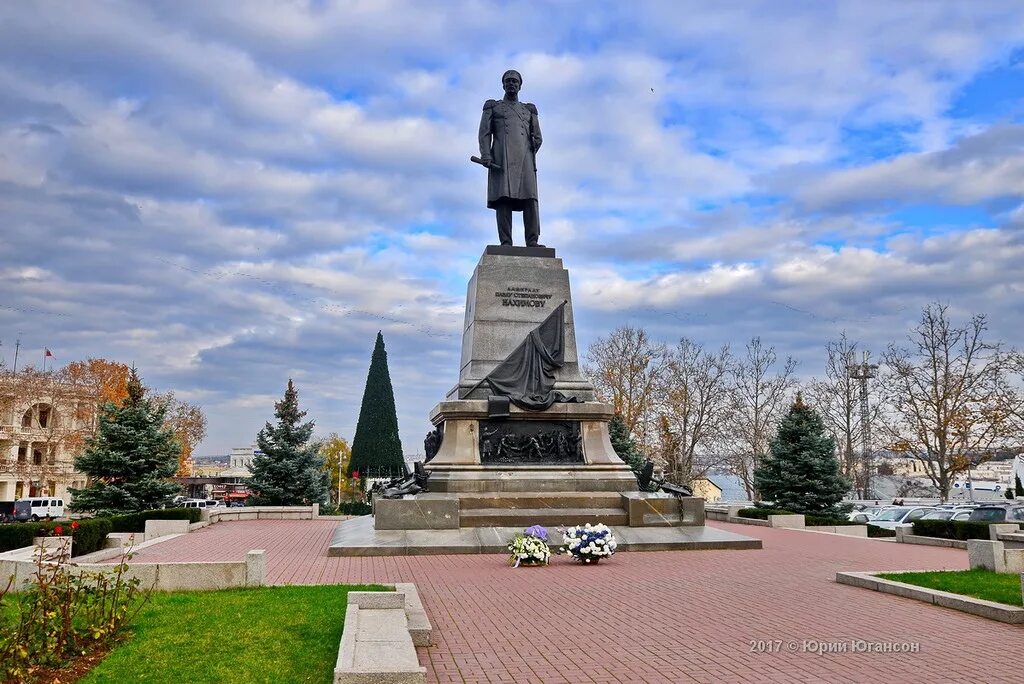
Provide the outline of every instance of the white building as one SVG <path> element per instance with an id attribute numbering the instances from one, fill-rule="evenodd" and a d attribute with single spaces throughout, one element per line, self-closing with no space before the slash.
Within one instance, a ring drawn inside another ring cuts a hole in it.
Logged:
<path id="1" fill-rule="evenodd" d="M 10 501 L 31 496 L 57 496 L 68 502 L 71 498 L 69 488 L 84 488 L 88 476 L 75 470 L 73 462 L 86 440 L 96 430 L 96 407 L 91 394 L 81 387 L 62 384 L 35 376 L 24 376 L 0 378 L 0 501 Z"/>

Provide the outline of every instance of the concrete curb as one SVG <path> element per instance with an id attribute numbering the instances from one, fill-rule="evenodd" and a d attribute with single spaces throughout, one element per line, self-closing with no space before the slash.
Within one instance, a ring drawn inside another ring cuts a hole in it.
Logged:
<path id="1" fill-rule="evenodd" d="M 1024 624 L 1024 607 L 1016 607 L 943 591 L 936 590 L 881 578 L 877 576 L 881 571 L 870 572 L 837 572 L 836 579 L 837 583 L 871 590 L 926 602 L 1009 624 Z"/>
<path id="2" fill-rule="evenodd" d="M 410 583 L 395 584 L 395 592 L 349 592 L 343 632 L 333 679 L 335 684 L 420 684 L 426 681 L 426 668 L 420 665 L 415 649 L 416 645 L 428 645 L 432 641 L 431 630 L 414 585 Z"/>

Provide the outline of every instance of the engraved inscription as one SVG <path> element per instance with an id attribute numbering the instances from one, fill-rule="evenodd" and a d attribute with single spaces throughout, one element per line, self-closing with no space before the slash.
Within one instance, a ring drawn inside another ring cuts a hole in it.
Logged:
<path id="1" fill-rule="evenodd" d="M 495 291 L 495 297 L 501 300 L 502 306 L 515 307 L 546 308 L 553 295 L 549 293 L 542 293 L 539 288 L 520 286 L 509 286 L 504 291 Z"/>

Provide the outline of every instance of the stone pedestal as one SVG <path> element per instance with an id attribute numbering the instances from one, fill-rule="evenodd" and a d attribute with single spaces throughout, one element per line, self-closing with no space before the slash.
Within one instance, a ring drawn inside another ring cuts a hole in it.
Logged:
<path id="1" fill-rule="evenodd" d="M 473 389 L 484 377 L 500 363 L 563 301 L 568 301 L 565 312 L 565 364 L 556 374 L 555 389 L 583 401 L 594 401 L 593 386 L 580 374 L 568 273 L 553 249 L 504 246 L 487 246 L 468 284 L 459 383 L 448 392 L 448 399 L 486 399 L 489 392 L 485 387 Z"/>
<path id="2" fill-rule="evenodd" d="M 377 502 L 376 530 L 466 529 L 539 524 L 559 525 L 598 522 L 644 526 L 703 524 L 703 508 L 683 513 L 674 497 L 630 500 L 623 495 L 639 490 L 632 470 L 614 453 L 607 426 L 613 415 L 613 406 L 595 401 L 593 386 L 580 375 L 568 273 L 551 248 L 488 247 L 483 254 L 468 287 L 459 382 L 433 410 L 429 419 L 439 431 L 440 448 L 424 466 L 430 475 L 427 493 L 398 500 Z M 479 386 L 481 380 L 512 353 L 565 300 L 564 365 L 555 372 L 555 390 L 576 401 L 557 402 L 544 411 L 527 411 L 506 402 L 489 403 L 490 386 Z"/>

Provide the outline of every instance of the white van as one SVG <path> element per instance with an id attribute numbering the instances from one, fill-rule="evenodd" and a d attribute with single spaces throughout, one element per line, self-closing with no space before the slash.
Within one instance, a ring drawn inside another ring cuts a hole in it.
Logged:
<path id="1" fill-rule="evenodd" d="M 201 500 L 187 500 L 179 505 L 184 508 L 196 508 L 203 509 L 215 507 L 216 502 L 212 502 L 212 500 L 207 500 L 203 499 Z"/>
<path id="2" fill-rule="evenodd" d="M 16 501 L 14 507 L 14 518 L 19 521 L 35 521 L 63 517 L 65 513 L 63 500 L 55 498 L 31 498 Z"/>

